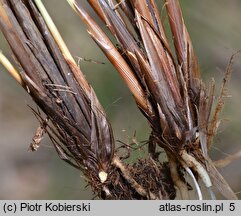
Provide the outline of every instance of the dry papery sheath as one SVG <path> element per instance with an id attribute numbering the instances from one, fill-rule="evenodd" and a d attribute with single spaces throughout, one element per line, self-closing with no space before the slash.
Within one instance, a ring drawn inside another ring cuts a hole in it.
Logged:
<path id="1" fill-rule="evenodd" d="M 173 40 L 167 38 L 165 29 L 155 0 L 130 0 L 126 1 L 98 0 L 87 0 L 116 39 L 117 48 L 106 35 L 102 29 L 77 1 L 67 0 L 78 14 L 87 27 L 90 35 L 115 67 L 129 88 L 139 108 L 148 120 L 152 131 L 149 144 L 149 152 L 153 159 L 158 160 L 156 146 L 160 146 L 166 151 L 173 180 L 176 185 L 180 190 L 183 198 L 188 198 L 187 185 L 180 174 L 180 166 L 192 176 L 201 200 L 202 196 L 193 173 L 203 180 L 212 198 L 215 198 L 211 188 L 213 184 L 226 197 L 235 200 L 236 196 L 223 178 L 216 169 L 208 155 L 208 150 L 216 131 L 217 117 L 221 109 L 226 81 L 230 73 L 230 66 L 227 70 L 218 104 L 212 117 L 211 112 L 214 96 L 214 82 L 213 80 L 208 91 L 200 77 L 200 73 L 197 59 L 195 55 L 191 40 L 184 23 L 180 6 L 178 0 L 164 0 L 164 5 L 172 34 Z M 171 48 L 172 41 L 174 44 L 175 54 Z"/>
<path id="2" fill-rule="evenodd" d="M 61 158 L 91 176 L 98 177 L 100 172 L 109 172 L 110 165 L 114 154 L 114 141 L 111 128 L 107 120 L 104 112 L 92 88 L 86 81 L 82 73 L 75 63 L 62 54 L 38 10 L 32 1 L 24 2 L 17 0 L 11 1 L 1 1 L 1 9 L 0 21 L 1 29 L 12 50 L 20 71 L 20 75 L 23 81 L 23 86 L 28 92 L 34 100 L 52 122 L 46 129 L 55 147 Z M 41 123 L 44 119 L 39 114 L 38 116 Z"/>
<path id="3" fill-rule="evenodd" d="M 223 105 L 225 86 L 231 71 L 231 62 L 227 70 L 218 102 L 213 114 L 211 113 L 214 97 L 214 80 L 207 89 L 201 79 L 198 63 L 188 32 L 184 23 L 180 6 L 178 0 L 165 0 L 163 4 L 163 12 L 168 17 L 173 39 L 167 38 L 163 22 L 160 16 L 158 7 L 154 0 L 87 0 L 107 27 L 116 40 L 111 41 L 103 30 L 83 7 L 81 1 L 67 0 L 86 26 L 90 35 L 116 69 L 133 95 L 137 105 L 148 121 L 152 131 L 149 138 L 148 147 L 149 156 L 140 160 L 133 164 L 126 165 L 118 156 L 111 127 L 105 113 L 96 96 L 94 91 L 73 59 L 52 21 L 40 0 L 7 0 L 0 0 L 0 27 L 12 50 L 20 72 L 14 72 L 7 67 L 6 61 L 1 60 L 7 69 L 26 90 L 44 113 L 45 117 L 37 110 L 33 110 L 41 125 L 33 141 L 32 149 L 36 151 L 43 131 L 48 133 L 60 157 L 84 173 L 93 190 L 100 198 L 107 199 L 175 199 L 175 187 L 180 190 L 181 198 L 188 199 L 190 186 L 185 178 L 185 172 L 189 174 L 192 180 L 199 199 L 203 198 L 203 193 L 199 186 L 198 180 L 203 181 L 212 199 L 216 199 L 213 190 L 213 185 L 228 199 L 238 198 L 224 179 L 219 173 L 207 153 L 217 129 L 218 116 Z M 163 163 L 159 161 L 159 147 L 164 148 L 168 161 Z M 174 43 L 174 53 L 171 44 Z"/>

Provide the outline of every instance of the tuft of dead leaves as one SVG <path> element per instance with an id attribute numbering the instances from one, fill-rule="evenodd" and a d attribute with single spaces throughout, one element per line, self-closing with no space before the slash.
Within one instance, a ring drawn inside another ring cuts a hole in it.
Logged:
<path id="1" fill-rule="evenodd" d="M 86 26 L 90 35 L 116 69 L 125 82 L 131 93 L 138 107 L 146 118 L 152 131 L 148 143 L 148 158 L 144 158 L 133 164 L 126 165 L 119 157 L 110 123 L 92 88 L 88 83 L 73 58 L 41 1 L 42 0 L 0 0 L 0 28 L 11 48 L 19 70 L 16 70 L 1 53 L 0 60 L 14 78 L 23 86 L 46 116 L 40 112 L 32 109 L 40 124 L 33 139 L 31 150 L 36 150 L 45 132 L 49 135 L 60 158 L 83 172 L 93 190 L 102 199 L 174 199 L 176 193 L 175 185 L 180 191 L 183 199 L 189 199 L 189 185 L 185 179 L 183 173 L 188 173 L 192 179 L 199 199 L 204 199 L 197 180 L 201 179 L 209 192 L 212 199 L 216 199 L 212 189 L 214 185 L 227 199 L 238 199 L 231 188 L 215 167 L 208 154 L 208 150 L 217 131 L 219 115 L 223 107 L 226 89 L 235 55 L 231 59 L 224 77 L 220 95 L 217 104 L 213 109 L 215 82 L 211 81 L 208 89 L 201 79 L 198 63 L 191 40 L 184 22 L 181 9 L 178 0 L 165 0 L 162 13 L 166 12 L 173 40 L 169 39 L 166 35 L 166 31 L 155 0 L 87 0 L 117 41 L 113 42 L 85 9 L 76 0 L 67 0 Z M 168 162 L 160 163 L 157 145 L 163 148 L 168 158 Z M 174 51 L 170 48 L 174 45 Z"/>

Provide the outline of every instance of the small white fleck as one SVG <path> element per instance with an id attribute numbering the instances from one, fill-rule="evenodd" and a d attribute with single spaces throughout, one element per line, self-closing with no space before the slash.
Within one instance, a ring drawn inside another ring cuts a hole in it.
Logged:
<path id="1" fill-rule="evenodd" d="M 98 175 L 100 179 L 101 183 L 103 183 L 107 180 L 108 174 L 106 172 L 102 171 L 100 171 Z"/>
<path id="2" fill-rule="evenodd" d="M 26 84 L 26 88 L 29 95 L 30 94 L 30 90 L 28 86 Z"/>

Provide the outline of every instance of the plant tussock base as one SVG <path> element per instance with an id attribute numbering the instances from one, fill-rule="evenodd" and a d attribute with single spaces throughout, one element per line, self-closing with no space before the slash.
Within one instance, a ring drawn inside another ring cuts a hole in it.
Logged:
<path id="1" fill-rule="evenodd" d="M 137 182 L 139 187 L 145 188 L 145 196 L 139 195 L 141 194 L 137 192 L 138 188 L 128 181 L 122 172 L 118 167 L 114 166 L 113 167 L 112 171 L 109 175 L 108 180 L 104 184 L 100 184 L 98 179 L 93 178 L 88 182 L 92 189 L 97 195 L 103 199 L 126 200 L 131 200 L 135 199 L 142 200 L 146 200 L 151 198 L 150 196 L 155 199 L 174 199 L 176 196 L 176 191 L 174 187 L 168 166 L 166 163 L 162 164 L 158 161 L 154 161 L 153 158 L 141 159 L 132 165 L 128 165 L 125 171 L 131 173 L 133 180 Z"/>

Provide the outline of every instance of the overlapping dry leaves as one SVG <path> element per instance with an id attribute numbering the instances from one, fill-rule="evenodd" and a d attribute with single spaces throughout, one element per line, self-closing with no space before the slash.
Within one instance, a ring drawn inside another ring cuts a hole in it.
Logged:
<path id="1" fill-rule="evenodd" d="M 61 158 L 84 172 L 94 192 L 104 199 L 175 199 L 175 185 L 181 192 L 182 198 L 187 199 L 189 187 L 183 175 L 186 170 L 193 178 L 195 187 L 201 200 L 202 194 L 197 183 L 198 179 L 203 181 L 213 198 L 212 186 L 214 185 L 226 198 L 236 199 L 236 195 L 216 169 L 208 155 L 208 151 L 217 129 L 218 116 L 223 106 L 223 97 L 225 93 L 225 88 L 231 69 L 231 63 L 228 67 L 217 106 L 212 114 L 215 83 L 212 81 L 208 89 L 202 81 L 199 68 L 190 37 L 186 28 L 178 0 L 164 0 L 163 10 L 168 18 L 173 40 L 166 37 L 166 31 L 157 6 L 154 0 L 89 0 L 88 1 L 116 39 L 113 43 L 102 29 L 82 6 L 73 0 L 67 0 L 87 26 L 89 34 L 115 67 L 131 92 L 140 110 L 147 119 L 152 131 L 149 139 L 148 150 L 150 158 L 141 160 L 133 165 L 124 165 L 115 152 L 115 143 L 111 127 L 101 106 L 92 88 L 89 84 L 69 53 L 66 47 L 60 45 L 61 38 L 55 36 L 53 30 L 39 5 L 41 1 L 0 0 L 0 27 L 12 50 L 20 72 L 15 72 L 15 77 L 21 76 L 18 80 L 45 114 L 44 118 L 39 111 L 33 110 L 41 124 L 40 128 L 32 146 L 33 150 L 37 149 L 43 132 L 47 132 L 51 138 L 56 149 Z M 164 149 L 168 157 L 168 163 L 163 164 L 159 161 L 157 145 Z M 171 47 L 174 43 L 174 52 Z"/>

